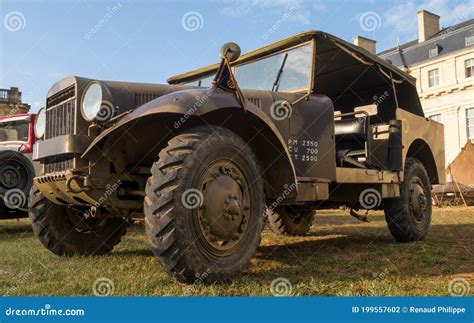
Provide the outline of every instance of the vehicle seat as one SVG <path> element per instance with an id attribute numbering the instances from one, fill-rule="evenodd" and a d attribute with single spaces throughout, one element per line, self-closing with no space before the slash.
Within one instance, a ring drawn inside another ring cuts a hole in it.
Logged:
<path id="1" fill-rule="evenodd" d="M 348 165 L 357 167 L 368 168 L 363 163 L 359 161 L 359 158 L 366 158 L 366 144 L 368 136 L 367 131 L 367 126 L 368 118 L 365 116 L 361 116 L 363 117 L 335 120 L 335 131 L 336 153 L 337 163 L 340 168 Z"/>

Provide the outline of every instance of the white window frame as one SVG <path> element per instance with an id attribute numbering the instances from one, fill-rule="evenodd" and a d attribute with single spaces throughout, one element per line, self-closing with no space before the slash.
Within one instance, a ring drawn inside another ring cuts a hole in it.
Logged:
<path id="1" fill-rule="evenodd" d="M 434 47 L 436 48 L 429 49 L 429 58 L 432 58 L 438 56 L 439 52 L 439 48 L 438 47 Z"/>
<path id="2" fill-rule="evenodd" d="M 467 138 L 470 139 L 474 139 L 474 107 L 472 107 L 466 109 L 466 130 Z M 471 111 L 472 111 L 472 115 L 470 118 L 469 113 Z M 471 131 L 470 132 L 470 127 L 473 130 Z"/>
<path id="3" fill-rule="evenodd" d="M 470 59 L 465 60 L 464 64 L 465 76 L 467 78 L 473 77 L 474 75 L 474 58 L 470 58 Z M 469 68 L 471 69 L 471 75 L 468 76 L 468 63 L 470 64 Z"/>
<path id="4" fill-rule="evenodd" d="M 428 73 L 428 85 L 431 89 L 431 87 L 435 87 L 439 85 L 440 83 L 440 77 L 439 68 L 434 68 L 436 69 L 429 70 Z M 437 73 L 434 75 L 431 74 L 435 72 Z M 432 77 L 433 78 L 433 84 L 431 81 Z M 436 81 L 435 83 L 434 81 L 435 79 Z"/>
<path id="5" fill-rule="evenodd" d="M 466 47 L 474 45 L 474 36 L 467 36 L 469 37 L 465 37 L 465 45 Z"/>

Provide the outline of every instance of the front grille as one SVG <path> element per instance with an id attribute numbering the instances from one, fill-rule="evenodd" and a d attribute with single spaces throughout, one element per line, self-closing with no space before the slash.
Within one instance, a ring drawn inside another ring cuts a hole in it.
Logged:
<path id="1" fill-rule="evenodd" d="M 44 173 L 46 174 L 68 170 L 70 170 L 74 168 L 74 159 L 72 154 L 66 154 L 57 156 L 51 157 L 46 159 L 44 166 Z"/>
<path id="2" fill-rule="evenodd" d="M 47 102 L 46 117 L 46 131 L 45 138 L 48 139 L 63 135 L 72 134 L 74 133 L 74 125 L 76 105 L 75 91 L 75 87 L 71 86 L 49 98 Z"/>

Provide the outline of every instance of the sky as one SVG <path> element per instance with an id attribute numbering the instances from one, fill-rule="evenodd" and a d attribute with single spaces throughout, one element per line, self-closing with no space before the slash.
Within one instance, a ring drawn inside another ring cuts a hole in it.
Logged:
<path id="1" fill-rule="evenodd" d="M 109 1 L 87 0 L 0 0 L 0 88 L 19 87 L 23 94 L 23 101 L 31 105 L 34 113 L 44 105 L 47 91 L 55 82 L 68 75 L 76 75 L 95 79 L 153 83 L 165 83 L 170 76 L 217 62 L 220 45 L 230 41 L 238 43 L 244 53 L 299 32 L 313 29 L 325 31 L 351 42 L 353 36 L 358 35 L 377 40 L 377 52 L 417 38 L 416 12 L 421 9 L 428 10 L 441 16 L 441 27 L 447 27 L 474 17 L 474 0 L 387 0 L 331 1 L 315 0 L 189 0 L 173 1 L 169 0 Z"/>

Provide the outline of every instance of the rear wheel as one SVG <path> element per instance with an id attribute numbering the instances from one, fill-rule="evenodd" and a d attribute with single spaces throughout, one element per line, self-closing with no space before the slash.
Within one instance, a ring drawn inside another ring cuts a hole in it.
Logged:
<path id="1" fill-rule="evenodd" d="M 0 154 L 0 195 L 2 196 L 5 207 L 11 211 L 16 212 L 21 212 L 26 213 L 27 201 L 29 192 L 32 185 L 32 181 L 35 174 L 31 161 L 22 154 L 16 151 L 2 151 Z"/>
<path id="2" fill-rule="evenodd" d="M 268 222 L 269 226 L 274 233 L 292 236 L 300 236 L 304 235 L 308 233 L 310 229 L 314 219 L 314 212 L 301 209 L 295 206 L 280 206 L 273 210 L 267 209 L 266 214 L 267 214 Z"/>
<path id="3" fill-rule="evenodd" d="M 37 188 L 33 186 L 30 193 L 29 204 L 29 215 L 34 233 L 44 246 L 56 255 L 64 256 L 81 255 L 98 255 L 108 253 L 121 241 L 121 237 L 126 234 L 127 226 L 127 221 L 121 218 L 109 218 L 101 219 L 91 218 L 87 219 L 82 212 L 63 206 L 54 204 L 45 198 Z"/>
<path id="4" fill-rule="evenodd" d="M 428 175 L 422 163 L 415 159 L 407 158 L 404 171 L 404 180 L 400 187 L 400 197 L 393 199 L 386 199 L 384 208 L 386 220 L 390 231 L 396 240 L 405 242 L 421 240 L 426 236 L 430 224 L 432 211 L 432 202 L 431 187 Z"/>
<path id="5" fill-rule="evenodd" d="M 255 252 L 260 242 L 263 223 L 264 194 L 260 168 L 252 151 L 241 138 L 229 130 L 210 127 L 198 127 L 177 136 L 168 142 L 168 146 L 160 152 L 159 159 L 153 166 L 151 170 L 152 175 L 147 182 L 144 210 L 146 219 L 146 229 L 154 253 L 165 270 L 172 274 L 180 281 L 191 282 L 198 278 L 203 281 L 210 282 L 228 278 L 244 269 Z"/>

